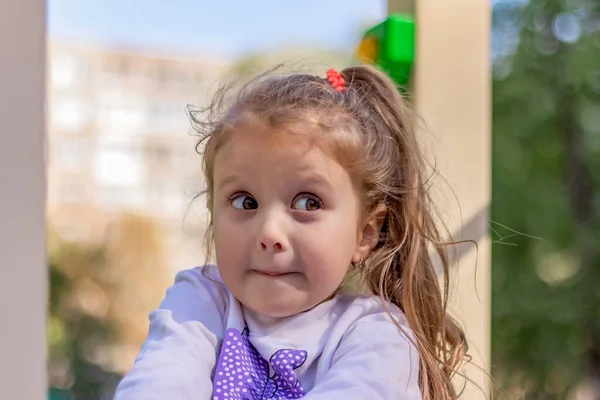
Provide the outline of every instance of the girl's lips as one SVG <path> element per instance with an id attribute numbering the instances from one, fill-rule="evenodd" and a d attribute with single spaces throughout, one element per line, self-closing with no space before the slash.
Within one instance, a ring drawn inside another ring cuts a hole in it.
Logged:
<path id="1" fill-rule="evenodd" d="M 285 272 L 273 271 L 269 271 L 253 270 L 256 272 L 262 275 L 264 275 L 274 277 L 288 275 L 294 273 L 292 272 Z"/>

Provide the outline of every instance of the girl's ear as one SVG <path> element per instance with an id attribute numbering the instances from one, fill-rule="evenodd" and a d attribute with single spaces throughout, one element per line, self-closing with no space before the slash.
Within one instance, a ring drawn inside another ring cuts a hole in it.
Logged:
<path id="1" fill-rule="evenodd" d="M 387 207 L 382 204 L 375 209 L 368 217 L 365 221 L 363 227 L 359 233 L 358 244 L 354 255 L 352 261 L 356 263 L 361 263 L 379 243 L 381 230 L 387 214 Z"/>

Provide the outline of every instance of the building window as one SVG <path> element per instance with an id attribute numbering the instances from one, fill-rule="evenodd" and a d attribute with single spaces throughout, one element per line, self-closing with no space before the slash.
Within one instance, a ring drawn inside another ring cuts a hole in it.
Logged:
<path id="1" fill-rule="evenodd" d="M 117 130 L 122 133 L 135 133 L 144 121 L 146 117 L 146 105 L 143 99 L 128 95 L 118 90 L 110 90 L 102 93 L 99 99 L 100 107 L 98 115 L 98 122 L 103 130 Z"/>
<path id="2" fill-rule="evenodd" d="M 59 90 L 63 90 L 68 89 L 77 83 L 82 77 L 81 67 L 78 62 L 74 57 L 60 54 L 57 54 L 52 56 L 50 63 L 51 81 L 52 89 Z"/>
<path id="3" fill-rule="evenodd" d="M 82 139 L 76 138 L 54 138 L 52 141 L 52 149 L 51 162 L 55 165 L 63 169 L 76 171 L 81 168 L 86 160 L 89 159 L 89 147 L 87 142 Z"/>
<path id="4" fill-rule="evenodd" d="M 181 135 L 184 133 L 185 129 L 190 127 L 188 118 L 185 110 L 186 102 L 182 100 L 159 100 L 152 103 L 149 107 L 148 115 L 149 119 L 149 123 L 148 127 L 151 132 L 166 133 Z"/>
<path id="5" fill-rule="evenodd" d="M 97 153 L 95 163 L 95 175 L 97 180 L 100 184 L 109 186 L 126 187 L 136 186 L 141 184 L 143 175 L 143 167 L 139 157 L 129 148 L 125 147 L 120 147 L 100 146 Z"/>
<path id="6" fill-rule="evenodd" d="M 53 129 L 61 130 L 74 131 L 82 129 L 88 117 L 88 111 L 83 103 L 73 98 L 62 98 L 58 97 L 52 102 L 50 120 L 51 118 L 51 125 Z"/>

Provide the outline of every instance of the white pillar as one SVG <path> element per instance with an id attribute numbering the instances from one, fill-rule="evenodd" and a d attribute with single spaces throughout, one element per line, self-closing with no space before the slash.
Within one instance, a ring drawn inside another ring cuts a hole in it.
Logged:
<path id="1" fill-rule="evenodd" d="M 488 234 L 489 208 L 491 197 L 491 72 L 490 56 L 491 36 L 491 3 L 486 1 L 444 0 L 389 0 L 389 12 L 409 12 L 414 9 L 416 16 L 416 63 L 411 84 L 416 110 L 423 123 L 419 133 L 426 150 L 435 159 L 437 170 L 447 183 L 440 179 L 436 181 L 438 191 L 435 196 L 446 223 L 452 233 L 459 233 L 455 239 L 472 239 L 478 241 L 479 249 L 461 247 L 462 257 L 457 269 L 453 269 L 453 283 L 451 291 L 451 310 L 465 329 L 474 365 L 467 368 L 466 374 L 478 385 L 468 384 L 462 399 L 471 400 L 486 398 L 491 388 L 487 376 L 490 371 L 491 312 L 490 291 L 490 243 Z"/>
<path id="2" fill-rule="evenodd" d="M 46 310 L 47 298 L 45 197 L 44 132 L 45 70 L 46 2 L 42 0 L 0 0 L 0 232 L 0 396 L 4 399 L 43 400 L 46 396 Z"/>

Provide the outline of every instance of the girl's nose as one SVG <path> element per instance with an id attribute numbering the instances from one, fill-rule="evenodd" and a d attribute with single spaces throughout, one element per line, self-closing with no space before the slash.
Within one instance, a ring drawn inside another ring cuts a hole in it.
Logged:
<path id="1" fill-rule="evenodd" d="M 261 243 L 260 243 L 263 250 L 267 250 L 270 248 L 271 248 L 276 252 L 280 251 L 283 249 L 283 245 L 279 242 L 276 242 L 272 243 L 268 241 L 261 241 Z"/>
<path id="2" fill-rule="evenodd" d="M 286 251 L 288 248 L 288 241 L 283 228 L 283 221 L 276 216 L 272 215 L 266 217 L 262 224 L 258 237 L 258 246 L 261 251 L 272 252 L 276 253 Z"/>

